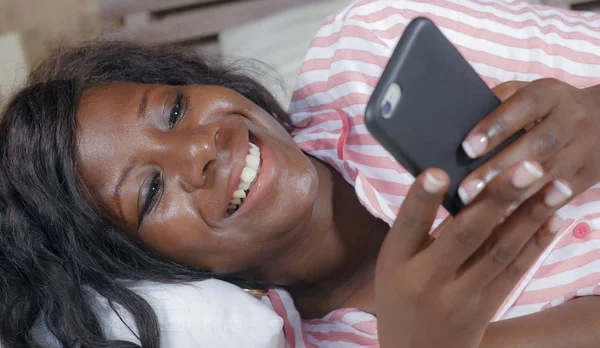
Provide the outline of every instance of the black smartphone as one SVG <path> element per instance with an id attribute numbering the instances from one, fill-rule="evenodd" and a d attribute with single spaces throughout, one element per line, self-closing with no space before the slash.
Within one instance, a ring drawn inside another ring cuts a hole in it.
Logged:
<path id="1" fill-rule="evenodd" d="M 500 101 L 471 66 L 431 20 L 420 17 L 411 21 L 399 41 L 366 107 L 365 118 L 367 129 L 398 162 L 415 177 L 427 168 L 439 167 L 449 174 L 451 183 L 442 205 L 454 216 L 464 207 L 458 195 L 458 186 L 466 176 L 499 151 L 518 138 L 524 131 L 519 132 L 485 156 L 474 160 L 467 156 L 461 145 L 469 131 L 482 119 L 500 105 Z"/>

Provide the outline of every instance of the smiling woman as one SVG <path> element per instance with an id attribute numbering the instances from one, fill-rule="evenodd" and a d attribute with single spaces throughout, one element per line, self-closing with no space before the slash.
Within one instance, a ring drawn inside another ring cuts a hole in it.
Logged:
<path id="1" fill-rule="evenodd" d="M 88 294 L 93 291 L 105 297 L 113 310 L 122 307 L 132 313 L 142 347 L 159 347 L 161 338 L 156 316 L 149 304 L 122 284 L 122 280 L 180 282 L 216 277 L 239 285 L 269 285 L 271 304 L 286 319 L 284 331 L 288 345 L 380 346 L 410 348 L 595 347 L 600 339 L 599 300 L 600 276 L 597 250 L 600 170 L 599 150 L 600 80 L 600 25 L 588 16 L 553 11 L 551 19 L 568 18 L 558 26 L 543 26 L 553 34 L 539 37 L 541 23 L 524 25 L 495 17 L 498 10 L 507 17 L 546 18 L 548 8 L 533 8 L 525 3 L 485 0 L 450 2 L 377 0 L 353 2 L 338 15 L 329 18 L 314 40 L 299 78 L 288 116 L 267 90 L 238 69 L 208 63 L 197 55 L 175 47 L 148 47 L 122 42 L 87 43 L 55 54 L 32 73 L 28 84 L 10 102 L 0 123 L 0 337 L 5 348 L 45 346 L 30 332 L 40 320 L 65 347 L 136 347 L 134 343 L 108 340 Z M 421 13 L 429 15 L 463 51 L 490 86 L 515 76 L 534 78 L 541 76 L 560 78 L 527 83 L 505 83 L 494 89 L 503 104 L 472 131 L 467 141 L 480 141 L 475 157 L 515 131 L 535 122 L 530 131 L 472 174 L 473 186 L 466 182 L 470 203 L 454 218 L 439 208 L 449 180 L 444 172 L 430 168 L 414 180 L 364 131 L 364 106 L 405 24 Z M 550 42 L 575 20 L 587 30 L 559 43 Z M 546 44 L 567 57 L 548 57 L 538 54 Z M 514 50 L 525 60 L 516 62 Z M 545 147 L 548 138 L 558 140 Z"/>
<path id="2" fill-rule="evenodd" d="M 309 312 L 320 316 L 330 310 L 362 282 L 358 265 L 367 264 L 371 274 L 375 255 L 388 227 L 363 209 L 347 183 L 323 163 L 303 153 L 290 135 L 291 121 L 267 90 L 234 68 L 208 64 L 198 55 L 177 47 L 144 47 L 118 41 L 84 44 L 48 58 L 30 77 L 29 86 L 16 95 L 6 109 L 0 128 L 2 150 L 0 159 L 2 244 L 1 276 L 14 281 L 0 283 L 0 293 L 8 297 L 0 306 L 1 316 L 15 319 L 2 322 L 0 336 L 6 348 L 31 346 L 37 343 L 28 333 L 36 320 L 43 320 L 61 343 L 74 342 L 91 348 L 107 343 L 83 289 L 91 289 L 131 312 L 138 324 L 142 347 L 158 347 L 159 337 L 155 316 L 148 304 L 118 281 L 124 279 L 170 282 L 218 277 L 240 285 L 267 284 L 296 287 L 307 294 Z M 345 228 L 359 221 L 373 223 L 375 235 L 364 234 L 360 228 L 347 228 L 340 235 L 331 226 L 344 215 L 332 208 L 334 198 L 348 203 L 342 212 L 352 214 L 358 220 L 339 222 Z M 346 245 L 361 245 L 365 248 L 347 249 Z M 314 291 L 328 296 L 313 298 Z"/>
<path id="3" fill-rule="evenodd" d="M 318 183 L 314 166 L 295 144 L 285 128 L 270 114 L 234 90 L 220 86 L 204 85 L 156 85 L 116 82 L 88 89 L 81 98 L 77 112 L 79 169 L 87 188 L 115 220 L 121 229 L 172 260 L 220 274 L 255 270 L 265 279 L 261 264 L 267 259 L 283 262 L 275 253 L 292 246 L 301 234 L 297 227 L 313 223 L 313 204 L 316 198 Z M 257 177 L 259 164 L 262 169 Z M 263 245 L 259 254 L 256 249 Z"/>
<path id="4" fill-rule="evenodd" d="M 35 345 L 28 333 L 38 313 L 61 342 L 78 342 L 84 346 L 98 347 L 103 340 L 98 321 L 84 295 L 84 287 L 89 287 L 133 313 L 140 325 L 140 340 L 144 346 L 158 347 L 157 327 L 152 311 L 143 300 L 117 283 L 117 279 L 142 279 L 171 282 L 206 278 L 206 271 L 229 274 L 247 270 L 245 278 L 230 277 L 233 282 L 244 283 L 259 276 L 265 259 L 283 259 L 299 240 L 297 227 L 309 224 L 318 182 L 311 162 L 294 144 L 286 129 L 290 128 L 289 118 L 266 90 L 251 79 L 230 69 L 209 66 L 196 54 L 172 47 L 150 48 L 115 42 L 87 44 L 50 58 L 31 75 L 30 86 L 17 94 L 8 106 L 0 128 L 2 143 L 2 204 L 1 208 L 2 252 L 0 293 L 6 298 L 0 306 L 2 321 L 1 339 L 6 348 Z M 242 209 L 226 218 L 226 211 L 242 174 L 249 147 L 249 133 L 262 150 L 263 162 L 261 174 Z"/>

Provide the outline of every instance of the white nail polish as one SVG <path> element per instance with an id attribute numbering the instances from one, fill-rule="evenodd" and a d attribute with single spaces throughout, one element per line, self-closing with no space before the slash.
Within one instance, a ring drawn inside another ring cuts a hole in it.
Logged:
<path id="1" fill-rule="evenodd" d="M 546 205 L 550 207 L 554 207 L 558 206 L 563 203 L 572 196 L 572 192 L 570 188 L 561 181 L 555 180 L 552 187 L 548 190 L 544 198 Z"/>
<path id="2" fill-rule="evenodd" d="M 428 192 L 432 194 L 438 193 L 443 186 L 446 183 L 436 178 L 430 173 L 428 171 L 425 176 L 423 183 L 423 188 Z"/>
<path id="3" fill-rule="evenodd" d="M 484 181 L 487 183 L 489 183 L 499 175 L 499 173 L 497 170 L 493 169 L 492 169 L 488 171 L 484 177 Z"/>
<path id="4" fill-rule="evenodd" d="M 488 136 L 481 134 L 476 134 L 471 136 L 462 143 L 463 149 L 467 155 L 471 158 L 476 158 L 484 153 L 486 149 L 488 142 Z M 469 140 L 472 142 L 470 144 Z"/>
<path id="5" fill-rule="evenodd" d="M 542 171 L 536 166 L 532 163 L 528 161 L 525 161 L 524 164 L 525 169 L 535 177 L 537 178 L 541 178 L 543 175 L 543 171 Z"/>
<path id="6" fill-rule="evenodd" d="M 554 187 L 558 189 L 563 195 L 567 197 L 571 197 L 573 193 L 571 189 L 561 181 L 559 180 L 555 180 L 553 183 Z"/>
<path id="7" fill-rule="evenodd" d="M 525 161 L 518 167 L 514 173 L 512 180 L 513 185 L 517 188 L 525 188 L 531 185 L 543 176 L 543 170 L 542 170 L 531 162 Z"/>
<path id="8" fill-rule="evenodd" d="M 474 179 L 462 184 L 458 191 L 459 196 L 465 205 L 471 202 L 474 198 L 478 196 L 485 187 L 485 182 L 481 180 L 477 179 Z"/>
<path id="9" fill-rule="evenodd" d="M 460 198 L 464 205 L 467 205 L 469 202 L 470 204 L 470 199 L 466 190 L 462 187 L 461 186 L 458 190 L 458 194 Z"/>
<path id="10" fill-rule="evenodd" d="M 473 150 L 469 143 L 467 141 L 463 141 L 462 144 L 462 146 L 466 154 L 471 158 L 476 158 L 476 154 Z"/>

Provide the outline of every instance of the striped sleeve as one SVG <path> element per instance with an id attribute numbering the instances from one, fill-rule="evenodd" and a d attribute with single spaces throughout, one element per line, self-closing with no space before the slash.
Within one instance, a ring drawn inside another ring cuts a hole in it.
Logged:
<path id="1" fill-rule="evenodd" d="M 501 320 L 513 318 L 541 311 L 580 297 L 600 295 L 600 185 L 596 185 L 570 202 L 557 213 L 567 220 L 557 237 L 525 275 L 521 281 L 513 290 L 499 309 L 494 320 Z"/>
<path id="2" fill-rule="evenodd" d="M 285 291 L 277 289 L 269 291 L 269 298 L 276 313 L 284 318 L 284 332 L 286 340 L 286 347 L 297 348 L 336 347 L 350 348 L 369 347 L 378 347 L 377 332 L 377 320 L 373 315 L 354 309 L 338 309 L 328 314 L 321 319 L 301 320 L 299 314 L 294 305 L 290 295 Z"/>
<path id="3" fill-rule="evenodd" d="M 391 224 L 413 179 L 367 132 L 363 117 L 365 106 L 400 36 L 409 22 L 416 17 L 425 16 L 433 20 L 491 87 L 508 80 L 533 80 L 545 77 L 557 78 L 579 87 L 600 84 L 600 16 L 583 13 L 576 13 L 530 5 L 524 1 L 464 0 L 363 0 L 352 3 L 339 13 L 327 19 L 313 40 L 298 78 L 290 109 L 294 122 L 311 125 L 296 134 L 296 140 L 301 147 L 334 166 L 355 187 L 361 202 L 375 215 Z M 441 210 L 437 223 L 447 215 Z"/>
<path id="4" fill-rule="evenodd" d="M 541 6 L 533 6 L 521 0 L 359 0 L 351 3 L 338 13 L 327 18 L 313 40 L 298 77 L 290 108 L 291 119 L 300 128 L 293 134 L 295 140 L 304 151 L 331 165 L 353 186 L 360 201 L 373 215 L 391 224 L 414 179 L 370 136 L 364 124 L 364 110 L 371 94 L 399 38 L 410 21 L 416 17 L 425 16 L 434 21 L 490 87 L 509 80 L 531 81 L 541 78 L 556 78 L 580 88 L 600 84 L 600 14 L 572 12 Z M 496 315 L 495 321 L 537 312 L 577 297 L 600 294 L 600 225 L 596 226 L 596 214 L 600 212 L 600 187 L 595 187 L 577 198 L 559 212 L 568 221 L 554 242 L 515 288 Z M 351 347 L 376 346 L 376 320 L 372 317 L 357 324 L 353 318 L 368 314 L 342 308 L 317 321 L 300 320 L 290 296 L 278 291 L 281 315 L 287 315 L 288 346 Z M 448 215 L 442 208 L 438 213 L 436 224 Z"/>

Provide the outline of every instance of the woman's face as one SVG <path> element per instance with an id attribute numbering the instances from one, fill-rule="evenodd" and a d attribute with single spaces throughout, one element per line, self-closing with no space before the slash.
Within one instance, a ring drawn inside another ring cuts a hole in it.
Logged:
<path id="1" fill-rule="evenodd" d="M 286 254 L 301 237 L 302 228 L 311 217 L 318 186 L 317 172 L 309 158 L 303 154 L 283 127 L 268 113 L 235 91 L 223 87 L 198 85 L 178 86 L 116 83 L 87 90 L 77 111 L 79 166 L 91 197 L 96 197 L 123 230 L 172 260 L 220 274 L 258 270 L 265 262 L 273 262 Z M 231 214 L 233 197 L 247 196 L 240 208 Z M 252 150 L 254 143 L 260 151 Z"/>

